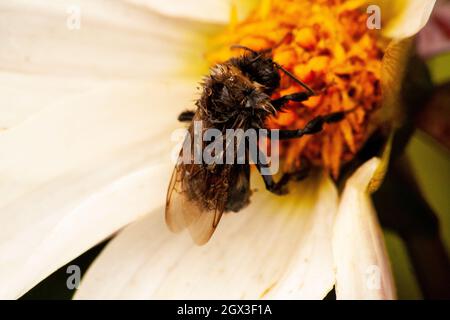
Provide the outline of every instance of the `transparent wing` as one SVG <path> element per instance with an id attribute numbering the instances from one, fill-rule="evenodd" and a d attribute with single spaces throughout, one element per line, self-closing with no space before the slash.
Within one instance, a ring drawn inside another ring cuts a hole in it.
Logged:
<path id="1" fill-rule="evenodd" d="M 189 199 L 187 192 L 183 187 L 183 177 L 181 176 L 185 171 L 178 165 L 174 170 L 170 182 L 166 200 L 166 206 L 165 215 L 166 223 L 170 230 L 177 233 L 187 228 L 196 244 L 202 245 L 208 242 L 215 230 L 219 222 L 224 210 L 224 206 L 219 204 L 212 209 L 205 208 L 200 201 Z"/>

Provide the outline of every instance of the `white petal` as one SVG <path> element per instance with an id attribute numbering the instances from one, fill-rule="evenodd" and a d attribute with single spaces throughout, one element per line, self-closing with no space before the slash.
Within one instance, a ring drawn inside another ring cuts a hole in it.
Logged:
<path id="1" fill-rule="evenodd" d="M 21 73 L 0 71 L 0 108 L 0 131 L 7 129 L 19 124 L 33 114 L 41 110 L 46 106 L 53 104 L 63 99 L 67 99 L 102 85 L 99 81 L 87 79 L 75 79 L 67 77 L 49 75 Z"/>
<path id="2" fill-rule="evenodd" d="M 399 1 L 385 0 L 376 0 L 375 3 L 380 1 L 381 7 L 381 14 L 383 18 L 388 18 L 386 22 L 382 27 L 382 31 L 384 36 L 395 39 L 403 39 L 414 35 L 422 29 L 428 21 L 436 1 L 437 0 L 403 0 Z"/>
<path id="3" fill-rule="evenodd" d="M 103 88 L 48 108 L 16 127 L 0 135 L 0 224 L 2 228 L 0 240 L 0 298 L 14 298 L 20 296 L 43 278 L 131 221 L 164 203 L 164 197 L 170 172 L 171 127 L 178 111 L 191 103 L 194 84 L 179 82 L 175 84 L 160 82 L 143 84 L 134 82 L 117 85 L 107 85 Z"/>
<path id="4" fill-rule="evenodd" d="M 395 287 L 389 262 L 384 243 L 384 239 L 367 189 L 380 164 L 380 159 L 373 158 L 360 167 L 347 182 L 340 202 L 333 233 L 333 250 L 336 267 L 336 294 L 338 299 L 392 299 L 396 298 Z"/>
<path id="5" fill-rule="evenodd" d="M 2 93 L 0 100 L 0 128 L 8 128 L 19 123 L 51 102 L 101 87 L 105 81 L 126 79 L 143 80 L 165 78 L 180 74 L 191 74 L 200 69 L 204 60 L 202 54 L 205 44 L 204 34 L 212 30 L 210 26 L 192 21 L 188 22 L 173 18 L 161 16 L 153 11 L 140 8 L 122 1 L 82 0 L 40 1 L 14 0 L 16 1 L 0 1 L 0 89 Z M 76 22 L 79 17 L 79 30 Z"/>
<path id="6" fill-rule="evenodd" d="M 131 3 L 150 8 L 165 15 L 217 23 L 226 23 L 229 21 L 231 5 L 231 0 L 172 0 L 168 1 L 152 0 L 125 0 Z"/>
<path id="7" fill-rule="evenodd" d="M 142 78 L 147 79 L 171 72 L 185 66 L 181 58 L 191 55 L 201 58 L 201 53 L 191 37 L 200 37 L 195 32 L 201 32 L 201 27 L 207 28 L 207 25 L 191 22 L 187 22 L 162 16 L 148 10 L 143 10 L 120 1 L 84 0 L 66 0 L 54 2 L 17 0 L 12 2 L 2 2 L 0 35 L 2 39 L 2 47 L 0 51 L 0 69 L 17 72 L 55 74 L 73 77 L 80 76 L 89 76 L 101 79 L 108 78 Z M 71 21 L 79 16 L 79 29 L 71 29 Z M 79 15 L 72 14 L 71 8 L 79 8 Z"/>
<path id="8" fill-rule="evenodd" d="M 233 6 L 236 10 L 239 18 L 245 18 L 250 10 L 254 7 L 257 1 L 253 0 L 173 0 L 169 1 L 151 0 L 125 0 L 128 2 L 136 4 L 140 6 L 150 8 L 150 9 L 165 15 L 193 20 L 203 21 L 208 23 L 227 24 L 230 20 L 231 11 Z"/>
<path id="9" fill-rule="evenodd" d="M 169 232 L 164 222 L 162 209 L 126 228 L 110 243 L 93 264 L 83 279 L 76 296 L 80 299 L 103 298 L 114 299 L 179 298 L 240 299 L 275 298 L 298 299 L 304 298 L 321 299 L 333 288 L 334 276 L 331 248 L 331 231 L 337 203 L 337 191 L 329 178 L 318 179 L 311 178 L 297 186 L 297 190 L 284 197 L 277 197 L 270 194 L 259 184 L 258 191 L 253 194 L 250 207 L 239 212 L 225 215 L 209 243 L 201 247 L 195 246 L 187 233 L 176 235 Z"/>

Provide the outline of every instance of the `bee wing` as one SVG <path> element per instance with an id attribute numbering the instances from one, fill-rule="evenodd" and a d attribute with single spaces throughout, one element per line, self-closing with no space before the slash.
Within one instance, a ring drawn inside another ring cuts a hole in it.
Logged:
<path id="1" fill-rule="evenodd" d="M 183 165 L 178 165 L 174 170 L 171 179 L 166 200 L 166 206 L 165 215 L 166 223 L 171 231 L 178 233 L 186 228 L 188 228 L 192 238 L 198 245 L 202 245 L 208 242 L 215 230 L 219 222 L 225 208 L 221 205 L 216 206 L 214 210 L 209 210 L 196 201 L 188 199 L 188 196 L 183 188 L 181 175 L 184 171 L 179 168 Z"/>

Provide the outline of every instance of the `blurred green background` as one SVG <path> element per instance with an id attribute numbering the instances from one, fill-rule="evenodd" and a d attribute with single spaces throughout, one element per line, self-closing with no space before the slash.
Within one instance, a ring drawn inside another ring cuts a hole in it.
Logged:
<path id="1" fill-rule="evenodd" d="M 426 134 L 417 130 L 406 148 L 406 153 L 411 163 L 414 175 L 425 198 L 438 217 L 440 225 L 440 231 L 448 254 L 450 254 L 450 196 L 449 192 L 450 172 L 450 151 Z M 385 231 L 385 238 L 387 247 L 392 263 L 393 271 L 397 286 L 399 299 L 422 299 L 423 297 L 418 284 L 404 244 L 401 238 L 393 232 L 389 231 Z M 433 82 L 435 86 L 450 82 L 450 53 L 445 53 L 437 56 L 427 61 L 427 63 Z M 448 123 L 450 119 L 444 119 Z"/>

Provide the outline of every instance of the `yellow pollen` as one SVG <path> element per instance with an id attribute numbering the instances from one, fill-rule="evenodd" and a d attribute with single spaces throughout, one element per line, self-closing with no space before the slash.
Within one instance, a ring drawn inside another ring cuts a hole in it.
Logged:
<path id="1" fill-rule="evenodd" d="M 354 109 L 342 122 L 327 125 L 321 133 L 284 142 L 280 149 L 285 171 L 292 171 L 301 166 L 302 161 L 306 160 L 312 164 L 324 168 L 337 178 L 342 165 L 353 159 L 370 135 L 370 116 L 381 104 L 380 72 L 384 46 L 375 31 L 368 30 L 366 26 L 367 14 L 354 5 L 358 1 L 330 0 L 281 0 L 275 1 L 265 0 L 243 21 L 237 22 L 234 17 L 231 25 L 221 34 L 212 39 L 211 51 L 207 53 L 207 58 L 211 65 L 226 60 L 240 52 L 229 50 L 232 44 L 240 44 L 256 50 L 272 48 L 273 59 L 315 90 L 319 94 L 302 103 L 291 102 L 274 118 L 268 119 L 267 124 L 269 128 L 290 129 L 302 128 L 307 122 L 316 116 L 338 111 Z M 305 90 L 281 73 L 281 86 L 272 98 Z"/>

